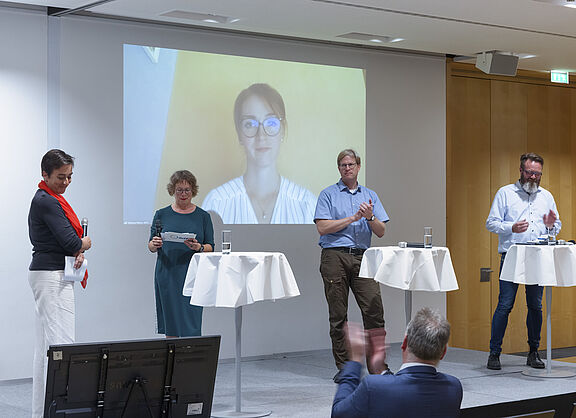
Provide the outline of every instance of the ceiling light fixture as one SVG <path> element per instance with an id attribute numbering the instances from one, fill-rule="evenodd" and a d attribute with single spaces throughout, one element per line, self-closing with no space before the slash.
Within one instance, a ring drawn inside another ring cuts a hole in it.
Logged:
<path id="1" fill-rule="evenodd" d="M 576 1 L 574 0 L 533 0 L 541 3 L 545 3 L 556 6 L 562 6 L 572 8 L 576 8 Z"/>
<path id="2" fill-rule="evenodd" d="M 174 18 L 190 20 L 208 23 L 221 24 L 228 24 L 237 22 L 241 19 L 231 17 L 213 14 L 202 13 L 192 12 L 181 10 L 174 10 L 160 14 L 160 16 L 170 17 Z"/>
<path id="3" fill-rule="evenodd" d="M 403 38 L 370 34 L 355 32 L 352 32 L 343 34 L 335 36 L 338 38 L 350 39 L 375 43 L 390 43 L 399 42 L 404 40 Z"/>
<path id="4" fill-rule="evenodd" d="M 518 55 L 519 59 L 528 59 L 537 57 L 537 55 L 528 53 L 521 53 L 519 54 Z"/>

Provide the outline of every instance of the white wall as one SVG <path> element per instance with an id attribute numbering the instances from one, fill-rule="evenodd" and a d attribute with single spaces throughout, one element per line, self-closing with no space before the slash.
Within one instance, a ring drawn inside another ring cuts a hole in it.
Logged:
<path id="1" fill-rule="evenodd" d="M 20 378 L 31 375 L 31 362 L 33 354 L 34 318 L 34 303 L 27 279 L 27 269 L 31 259 L 31 248 L 27 232 L 27 212 L 38 181 L 41 180 L 39 162 L 46 149 L 47 112 L 46 65 L 46 18 L 34 12 L 5 9 L 0 7 L 0 38 L 2 43 L 0 57 L 0 142 L 1 146 L 0 187 L 3 195 L 0 210 L 2 237 L 0 241 L 0 253 L 2 257 L 0 264 L 0 379 Z"/>
<path id="2" fill-rule="evenodd" d="M 367 155 L 365 161 L 367 184 L 378 193 L 391 218 L 385 239 L 372 241 L 374 245 L 390 245 L 402 240 L 413 241 L 421 239 L 423 225 L 433 225 L 435 243 L 445 243 L 445 93 L 444 60 L 440 58 L 379 52 L 205 32 L 67 16 L 61 20 L 60 117 L 59 146 L 76 157 L 74 182 L 66 194 L 79 216 L 90 218 L 90 235 L 94 245 L 88 254 L 91 277 L 87 291 L 77 288 L 77 341 L 129 339 L 154 337 L 153 255 L 146 250 L 148 226 L 122 224 L 122 44 L 126 43 L 367 68 Z M 38 176 L 40 156 L 46 150 L 45 121 L 46 113 L 45 46 L 38 42 L 46 29 L 46 21 L 31 13 L 17 13 L 19 21 L 7 29 L 3 22 L 14 22 L 14 12 L 0 9 L 0 35 L 6 31 L 12 39 L 36 39 L 35 43 L 21 42 L 10 57 L 0 57 L 3 70 L 5 61 L 15 64 L 16 75 L 8 79 L 0 70 L 0 87 L 9 84 L 13 95 L 21 96 L 22 104 L 15 107 L 13 97 L 0 94 L 0 108 L 9 107 L 20 121 L 12 120 L 3 143 L 9 142 L 9 159 L 17 162 L 2 164 L 4 191 L 12 197 L 13 205 L 2 205 L 0 216 L 10 222 L 11 243 L 3 243 L 5 259 L 0 271 L 0 316 L 15 318 L 8 323 L 0 322 L 3 337 L 19 335 L 17 354 L 9 341 L 0 342 L 0 379 L 26 377 L 31 375 L 32 303 L 26 280 L 26 272 L 30 257 L 30 246 L 27 239 L 26 215 Z M 293 299 L 255 304 L 244 309 L 243 354 L 252 355 L 329 348 L 327 310 L 318 268 L 319 258 L 318 235 L 313 225 L 255 227 L 241 225 L 232 227 L 235 250 L 283 251 L 291 263 L 302 295 Z M 234 345 L 234 314 L 232 309 L 205 309 L 203 329 L 204 334 L 222 334 L 221 358 L 232 357 Z M 389 340 L 394 343 L 402 338 L 404 327 L 403 292 L 382 288 Z M 445 308 L 445 296 L 436 294 L 415 294 L 413 306 L 430 305 Z M 21 76 L 32 71 L 36 84 Z M 29 117 L 36 119 L 37 129 L 32 129 Z M 340 149 L 326 149 L 335 158 Z M 313 176 L 315 167 L 306 165 L 305 169 Z M 358 319 L 359 313 L 355 307 L 350 317 Z M 217 238 L 222 225 L 215 225 Z M 334 166 L 334 182 L 339 178 Z M 23 164 L 27 175 L 21 176 Z"/>

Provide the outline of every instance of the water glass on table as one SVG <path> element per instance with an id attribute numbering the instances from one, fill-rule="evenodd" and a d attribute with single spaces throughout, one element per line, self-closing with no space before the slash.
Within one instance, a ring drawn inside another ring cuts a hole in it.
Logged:
<path id="1" fill-rule="evenodd" d="M 546 227 L 547 231 L 547 241 L 548 245 L 556 245 L 556 237 L 555 232 L 555 228 L 554 226 L 550 228 L 548 227 Z"/>
<path id="2" fill-rule="evenodd" d="M 231 230 L 223 230 L 222 233 L 222 253 L 225 254 L 230 254 L 231 250 Z"/>
<path id="3" fill-rule="evenodd" d="M 424 248 L 432 248 L 432 227 L 424 227 Z"/>

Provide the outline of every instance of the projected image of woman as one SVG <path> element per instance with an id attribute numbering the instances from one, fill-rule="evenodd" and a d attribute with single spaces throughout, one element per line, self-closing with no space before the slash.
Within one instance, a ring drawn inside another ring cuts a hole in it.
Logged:
<path id="1" fill-rule="evenodd" d="M 260 83 L 252 85 L 240 93 L 235 102 L 234 109 L 234 120 L 239 143 L 244 149 L 246 160 L 246 170 L 243 176 L 233 179 L 209 192 L 202 205 L 205 210 L 214 212 L 220 216 L 224 224 L 289 224 L 312 223 L 317 199 L 310 191 L 281 176 L 278 171 L 277 160 L 281 145 L 285 138 L 287 123 L 284 101 L 279 93 L 269 85 Z"/>
<path id="2" fill-rule="evenodd" d="M 28 220 L 30 240 L 33 246 L 32 262 L 29 267 L 28 279 L 32 290 L 35 302 L 35 324 L 36 332 L 33 371 L 32 417 L 43 417 L 47 358 L 46 354 L 50 345 L 73 343 L 75 339 L 75 317 L 74 282 L 64 280 L 65 256 L 75 256 L 74 267 L 78 268 L 83 264 L 84 258 L 83 252 L 91 247 L 90 237 L 82 237 L 83 231 L 81 224 L 72 208 L 63 196 L 72 179 L 74 159 L 62 150 L 52 149 L 43 156 L 41 163 L 41 173 L 43 178 L 31 202 Z M 83 280 L 82 285 L 87 285 Z"/>
<path id="3" fill-rule="evenodd" d="M 212 222 L 209 214 L 190 201 L 198 194 L 198 187 L 196 178 L 189 170 L 180 170 L 172 174 L 167 189 L 170 196 L 174 196 L 174 203 L 155 212 L 152 224 L 148 247 L 151 252 L 157 253 L 157 258 L 155 270 L 155 290 L 158 333 L 164 334 L 168 337 L 184 337 L 201 335 L 202 313 L 202 307 L 190 304 L 190 297 L 182 296 L 182 291 L 189 264 L 193 254 L 200 252 L 212 252 L 214 247 L 214 235 Z M 197 237 L 188 239 L 183 242 L 164 242 L 159 235 L 163 232 L 195 233 Z"/>

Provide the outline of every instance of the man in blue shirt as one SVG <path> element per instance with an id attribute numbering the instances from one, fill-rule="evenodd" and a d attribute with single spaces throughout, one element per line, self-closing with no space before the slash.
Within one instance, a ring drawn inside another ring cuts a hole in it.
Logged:
<path id="1" fill-rule="evenodd" d="M 532 152 L 520 156 L 520 179 L 515 183 L 500 188 L 496 194 L 486 224 L 487 229 L 491 232 L 498 234 L 499 240 L 498 251 L 501 255 L 500 271 L 508 249 L 515 243 L 535 241 L 542 235 L 550 233 L 555 235 L 560 231 L 561 225 L 553 195 L 539 186 L 544 162 L 542 157 Z M 501 347 L 509 316 L 515 300 L 518 284 L 500 279 L 498 304 L 493 316 L 492 322 L 489 358 L 487 364 L 487 369 L 501 370 L 500 358 Z M 530 350 L 527 360 L 527 365 L 537 369 L 545 367 L 538 353 L 542 323 L 542 301 L 543 287 L 536 285 L 526 285 L 526 301 L 528 309 L 526 322 L 528 334 L 528 342 Z"/>
<path id="2" fill-rule="evenodd" d="M 337 163 L 341 178 L 337 183 L 328 187 L 321 192 L 317 204 L 314 218 L 320 237 L 319 244 L 322 248 L 320 271 L 322 275 L 329 312 L 330 331 L 333 353 L 336 365 L 340 371 L 348 359 L 343 328 L 347 320 L 348 296 L 351 288 L 362 314 L 364 327 L 366 330 L 384 328 L 384 316 L 379 284 L 371 278 L 362 278 L 358 277 L 362 256 L 365 250 L 370 247 L 372 232 L 381 238 L 385 232 L 385 223 L 390 219 L 375 192 L 358 184 L 357 178 L 361 167 L 361 159 L 354 150 L 346 149 L 337 156 Z M 338 382 L 339 371 L 333 379 Z"/>

